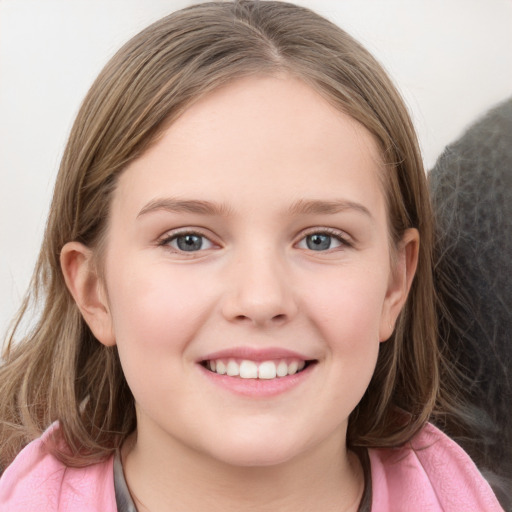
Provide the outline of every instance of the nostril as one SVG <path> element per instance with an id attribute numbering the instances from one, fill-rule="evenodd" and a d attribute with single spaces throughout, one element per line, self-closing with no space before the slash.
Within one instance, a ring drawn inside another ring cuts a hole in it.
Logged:
<path id="1" fill-rule="evenodd" d="M 232 319 L 236 322 L 240 323 L 244 323 L 267 324 L 269 325 L 274 324 L 283 324 L 287 322 L 288 316 L 287 314 L 278 314 L 271 316 L 267 317 L 263 315 L 259 316 L 255 314 L 253 318 L 249 315 L 237 315 Z"/>

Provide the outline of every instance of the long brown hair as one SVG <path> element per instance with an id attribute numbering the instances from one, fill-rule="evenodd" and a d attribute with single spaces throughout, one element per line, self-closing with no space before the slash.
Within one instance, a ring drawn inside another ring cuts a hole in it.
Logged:
<path id="1" fill-rule="evenodd" d="M 383 177 L 387 195 L 391 242 L 397 244 L 406 228 L 417 227 L 421 238 L 418 269 L 408 300 L 391 339 L 381 345 L 377 367 L 368 390 L 350 418 L 347 441 L 350 446 L 396 446 L 408 441 L 428 420 L 438 396 L 438 365 L 431 270 L 431 215 L 424 174 L 415 132 L 402 100 L 384 70 L 368 52 L 340 28 L 307 9 L 282 2 L 245 0 L 202 4 L 174 13 L 150 26 L 123 46 L 105 67 L 86 96 L 73 127 L 61 162 L 43 244 L 30 289 L 9 337 L 0 371 L 0 466 L 7 466 L 22 447 L 57 419 L 69 450 L 56 454 L 71 465 L 86 465 L 110 455 L 136 427 L 134 400 L 124 378 L 116 348 L 106 347 L 95 340 L 66 287 L 58 259 L 64 243 L 75 240 L 97 249 L 102 245 L 112 192 L 121 171 L 149 147 L 169 124 L 198 98 L 236 78 L 258 74 L 288 73 L 306 82 L 337 108 L 363 124 L 379 141 L 385 163 Z M 43 307 L 37 324 L 25 338 L 14 342 L 22 322 L 39 297 Z"/>

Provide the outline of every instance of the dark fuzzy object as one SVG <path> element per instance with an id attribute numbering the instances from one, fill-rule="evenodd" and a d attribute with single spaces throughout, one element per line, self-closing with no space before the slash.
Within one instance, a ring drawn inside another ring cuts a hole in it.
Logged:
<path id="1" fill-rule="evenodd" d="M 458 367 L 462 376 L 459 399 L 461 403 L 456 413 L 447 416 L 446 425 L 440 425 L 468 452 L 492 485 L 505 510 L 512 510 L 512 98 L 494 109 L 470 128 L 458 141 L 447 147 L 430 173 L 429 179 L 438 229 L 435 276 L 439 299 L 441 341 L 445 343 L 450 358 Z"/>

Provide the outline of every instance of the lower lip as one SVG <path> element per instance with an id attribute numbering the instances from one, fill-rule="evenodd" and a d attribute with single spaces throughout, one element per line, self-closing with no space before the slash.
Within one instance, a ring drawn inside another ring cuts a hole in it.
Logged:
<path id="1" fill-rule="evenodd" d="M 235 394 L 247 397 L 258 398 L 267 398 L 277 396 L 285 393 L 297 387 L 308 378 L 313 371 L 316 364 L 312 363 L 303 370 L 298 373 L 284 377 L 279 377 L 272 379 L 245 379 L 238 377 L 230 377 L 226 375 L 221 375 L 208 370 L 201 365 L 198 365 L 203 374 L 214 384 L 223 388 Z"/>

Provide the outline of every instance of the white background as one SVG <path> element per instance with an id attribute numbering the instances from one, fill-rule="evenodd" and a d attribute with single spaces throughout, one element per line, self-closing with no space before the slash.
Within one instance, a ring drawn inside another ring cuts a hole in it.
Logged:
<path id="1" fill-rule="evenodd" d="M 80 103 L 88 88 L 104 64 L 127 39 L 151 22 L 174 10 L 194 2 L 180 0 L 0 0 L 0 341 L 27 287 L 38 252 L 54 180 L 65 142 Z M 314 9 L 337 23 L 365 44 L 386 67 L 402 92 L 413 116 L 420 137 L 426 168 L 432 167 L 445 145 L 457 138 L 465 128 L 488 108 L 512 95 L 512 0 L 305 0 L 296 2 Z"/>

